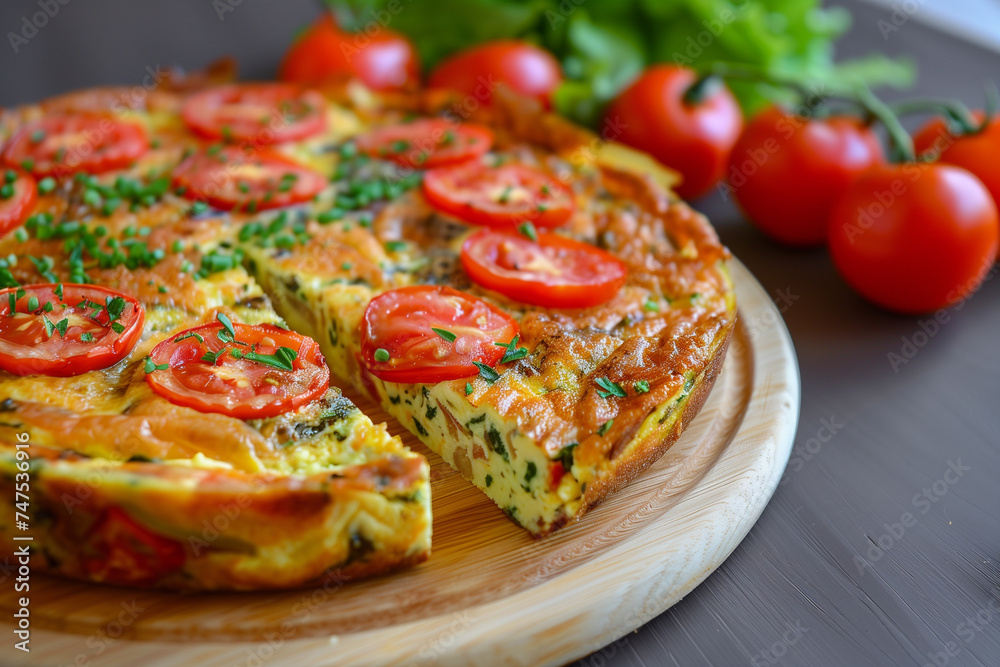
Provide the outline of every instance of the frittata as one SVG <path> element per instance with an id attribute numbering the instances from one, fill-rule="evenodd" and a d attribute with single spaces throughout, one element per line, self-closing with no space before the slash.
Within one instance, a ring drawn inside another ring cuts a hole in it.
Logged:
<path id="1" fill-rule="evenodd" d="M 354 83 L 309 90 L 281 84 L 223 84 L 198 79 L 168 82 L 143 100 L 120 104 L 122 91 L 102 88 L 4 112 L 0 124 L 8 204 L 0 207 L 0 336 L 0 503 L 11 504 L 20 485 L 30 481 L 30 522 L 44 567 L 65 576 L 119 584 L 191 589 L 250 589 L 301 585 L 327 575 L 362 576 L 421 561 L 430 553 L 428 464 L 325 383 L 330 376 L 368 394 L 529 532 L 541 536 L 567 524 L 657 460 L 700 409 L 721 366 L 737 312 L 723 248 L 705 219 L 668 193 L 671 176 L 643 157 L 501 94 L 487 107 L 439 93 L 374 94 Z M 0 520 L 5 545 L 17 531 L 12 505 Z"/>

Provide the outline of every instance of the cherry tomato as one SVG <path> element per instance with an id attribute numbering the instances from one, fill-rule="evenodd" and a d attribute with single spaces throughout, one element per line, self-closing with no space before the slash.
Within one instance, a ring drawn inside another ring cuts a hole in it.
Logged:
<path id="1" fill-rule="evenodd" d="M 413 122 L 383 127 L 359 136 L 355 142 L 357 150 L 370 156 L 391 160 L 399 164 L 415 168 L 432 168 L 464 162 L 483 154 L 489 150 L 493 142 L 493 134 L 487 127 L 471 124 L 457 124 L 441 119 L 421 119 Z"/>
<path id="2" fill-rule="evenodd" d="M 248 151 L 235 147 L 225 147 L 218 150 L 198 153 L 187 158 L 174 170 L 173 181 L 175 186 L 184 189 L 184 196 L 193 200 L 205 200 L 214 207 L 224 210 L 242 209 L 250 212 L 286 206 L 307 201 L 327 187 L 327 180 L 323 174 L 303 166 L 279 153 L 268 149 Z"/>
<path id="3" fill-rule="evenodd" d="M 181 111 L 184 122 L 196 133 L 209 139 L 224 139 L 228 141 L 244 141 L 259 145 L 305 139 L 323 131 L 326 126 L 326 105 L 322 95 L 313 91 L 304 91 L 292 85 L 280 84 L 238 84 L 209 89 L 193 95 L 186 100 Z"/>
<path id="4" fill-rule="evenodd" d="M 599 305 L 612 299 L 626 281 L 627 270 L 624 264 L 609 253 L 587 244 L 550 233 L 538 233 L 536 243 L 519 234 L 489 230 L 483 230 L 471 236 L 464 242 L 461 253 L 461 261 L 466 271 L 475 282 L 517 301 L 530 304 L 560 308 L 579 308 Z"/>
<path id="5" fill-rule="evenodd" d="M 272 417 L 294 410 L 322 396 L 328 390 L 330 374 L 317 343 L 312 339 L 270 324 L 250 325 L 231 322 L 232 332 L 220 322 L 193 328 L 167 338 L 154 348 L 146 364 L 146 381 L 154 392 L 175 404 L 210 413 L 218 413 L 245 420 Z"/>
<path id="6" fill-rule="evenodd" d="M 884 160 L 880 141 L 870 128 L 854 117 L 834 117 L 826 119 L 805 119 L 772 106 L 751 119 L 731 154 L 729 169 L 730 192 L 751 222 L 776 241 L 795 246 L 819 245 L 826 241 L 830 210 L 835 202 L 858 176 Z"/>
<path id="7" fill-rule="evenodd" d="M 430 75 L 428 82 L 430 88 L 450 89 L 475 98 L 482 104 L 489 104 L 498 84 L 502 84 L 517 94 L 538 100 L 546 109 L 551 108 L 552 95 L 562 81 L 562 73 L 558 61 L 546 51 L 529 43 L 511 40 L 503 40 L 481 44 L 458 53 L 442 61 Z"/>
<path id="8" fill-rule="evenodd" d="M 158 534 L 140 524 L 118 507 L 109 507 L 87 535 L 81 547 L 84 569 L 96 580 L 123 585 L 150 585 L 180 569 L 185 561 L 184 547 L 181 542 Z"/>
<path id="9" fill-rule="evenodd" d="M 106 116 L 83 114 L 64 115 L 53 114 L 25 126 L 11 139 L 3 153 L 3 159 L 8 165 L 21 167 L 37 176 L 55 175 L 60 176 L 79 171 L 95 174 L 129 166 L 148 150 L 149 144 L 145 130 L 140 125 Z"/>
<path id="10" fill-rule="evenodd" d="M 829 246 L 834 263 L 847 282 L 865 298 L 889 310 L 914 314 L 932 311 L 960 301 L 977 288 L 997 253 L 1000 235 L 997 207 L 981 182 L 966 170 L 943 164 L 882 165 L 859 177 L 836 203 L 831 215 L 829 231 Z"/>
<path id="11" fill-rule="evenodd" d="M 453 167 L 429 170 L 424 176 L 423 191 L 429 203 L 440 211 L 473 225 L 513 228 L 528 221 L 539 227 L 552 228 L 563 224 L 569 220 L 575 209 L 572 193 L 551 175 L 533 167 L 516 164 L 506 164 L 492 168 L 477 161 Z"/>
<path id="12" fill-rule="evenodd" d="M 386 381 L 409 383 L 432 383 L 472 376 L 479 372 L 476 361 L 492 367 L 503 355 L 505 348 L 494 343 L 508 343 L 519 331 L 517 323 L 510 317 L 480 299 L 448 287 L 438 286 L 411 286 L 391 290 L 379 295 L 369 303 L 362 320 L 360 361 L 372 375 Z M 442 330 L 443 334 L 435 333 L 434 328 Z"/>
<path id="13" fill-rule="evenodd" d="M 743 121 L 739 104 L 729 90 L 723 86 L 706 88 L 702 99 L 689 102 L 685 98 L 698 76 L 690 69 L 667 65 L 650 67 L 611 103 L 605 115 L 605 131 L 611 138 L 649 153 L 663 164 L 680 173 L 684 179 L 676 189 L 679 195 L 687 199 L 693 199 L 705 193 L 723 177 L 730 153 L 741 132 Z"/>
<path id="14" fill-rule="evenodd" d="M 373 91 L 402 88 L 419 82 L 419 61 L 413 45 L 402 35 L 383 27 L 373 36 L 363 33 L 354 34 L 342 31 L 337 27 L 329 13 L 323 13 L 301 37 L 291 45 L 279 68 L 280 80 L 301 83 L 317 83 L 329 79 L 356 77 Z"/>
<path id="15" fill-rule="evenodd" d="M 21 225 L 31 213 L 37 199 L 37 186 L 35 180 L 31 176 L 13 169 L 0 170 L 0 236 Z"/>
<path id="16" fill-rule="evenodd" d="M 1000 152 L 1000 117 L 995 117 L 983 129 L 973 134 L 955 137 L 950 134 L 944 121 L 940 119 L 932 121 L 913 137 L 918 156 L 929 152 L 937 156 L 938 161 L 964 168 L 979 178 L 987 188 L 996 203 L 1000 206 L 1000 170 L 995 163 Z M 977 111 L 972 113 L 976 121 L 981 123 L 984 117 L 983 112 Z"/>
<path id="17" fill-rule="evenodd" d="M 948 123 L 943 117 L 938 116 L 931 119 L 912 136 L 916 155 L 936 159 L 945 151 L 954 145 L 959 138 L 966 140 L 976 138 L 985 133 L 988 137 L 993 130 L 992 126 L 1000 123 L 1000 118 L 993 119 L 981 132 L 957 138 L 953 133 Z M 973 110 L 972 116 L 975 123 L 981 124 L 985 116 L 982 110 Z"/>
<path id="18" fill-rule="evenodd" d="M 38 374 L 65 377 L 110 367 L 123 359 L 133 350 L 143 331 L 144 309 L 136 299 L 111 289 L 92 285 L 64 284 L 60 286 L 55 283 L 0 289 L 0 369 L 18 375 Z"/>

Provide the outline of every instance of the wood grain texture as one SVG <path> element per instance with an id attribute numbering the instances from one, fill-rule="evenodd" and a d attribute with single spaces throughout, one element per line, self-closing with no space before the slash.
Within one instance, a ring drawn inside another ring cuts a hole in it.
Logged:
<path id="1" fill-rule="evenodd" d="M 742 316 L 722 372 L 702 412 L 672 449 L 634 482 L 591 512 L 582 522 L 538 541 L 507 520 L 496 506 L 431 453 L 435 527 L 433 556 L 427 563 L 401 573 L 342 586 L 333 580 L 324 588 L 275 593 L 184 595 L 110 588 L 37 576 L 32 583 L 33 647 L 29 664 L 72 663 L 78 653 L 88 655 L 91 664 L 204 665 L 255 664 L 251 656 L 276 664 L 398 665 L 403 664 L 561 664 L 587 653 L 646 622 L 685 595 L 724 560 L 751 527 L 776 486 L 787 460 L 798 414 L 799 390 L 795 357 L 783 326 L 769 327 L 766 336 L 755 336 L 753 323 L 778 316 L 770 299 L 741 263 L 733 263 Z M 85 643 L 95 635 L 121 636 L 96 658 Z M 13 592 L 5 589 L 0 604 L 6 614 L 14 605 Z M 365 406 L 377 422 L 382 416 L 371 406 Z M 404 433 L 409 444 L 419 450 L 420 444 Z"/>

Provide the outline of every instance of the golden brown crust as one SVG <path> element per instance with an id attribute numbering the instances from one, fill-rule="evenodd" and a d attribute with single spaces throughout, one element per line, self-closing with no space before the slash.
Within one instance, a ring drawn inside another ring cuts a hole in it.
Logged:
<path id="1" fill-rule="evenodd" d="M 426 559 L 428 550 L 411 548 L 420 539 L 418 522 L 400 522 L 413 533 L 401 533 L 394 543 L 378 549 L 359 535 L 334 562 L 322 544 L 343 519 L 344 508 L 369 506 L 375 495 L 394 498 L 404 512 L 421 513 L 420 499 L 406 496 L 426 477 L 426 464 L 418 458 L 389 457 L 341 470 L 335 475 L 325 473 L 302 478 L 267 474 L 254 475 L 231 471 L 192 470 L 151 463 L 129 463 L 122 465 L 85 465 L 87 458 L 49 448 L 29 447 L 32 462 L 32 512 L 38 520 L 33 526 L 36 537 L 33 568 L 65 577 L 121 585 L 174 590 L 251 590 L 305 586 L 321 581 L 329 572 L 344 581 L 403 567 Z M 143 531 L 152 530 L 162 558 L 181 559 L 170 571 L 158 571 L 156 576 L 128 562 L 115 566 L 115 560 L 125 558 L 129 552 L 113 548 L 94 537 L 94 527 L 107 519 L 109 512 L 125 512 Z M 268 552 L 297 544 L 296 561 L 279 567 L 263 562 Z M 13 476 L 7 465 L 1 465 L 0 491 L 14 497 Z M 8 536 L 7 525 L 0 532 Z"/>
<path id="2" fill-rule="evenodd" d="M 611 459 L 611 463 L 596 482 L 589 483 L 583 497 L 584 502 L 577 514 L 572 518 L 574 522 L 609 496 L 630 483 L 643 471 L 655 462 L 675 443 L 689 423 L 697 416 L 711 392 L 725 359 L 734 326 L 731 325 L 726 332 L 720 346 L 714 353 L 708 366 L 703 373 L 696 381 L 691 393 L 686 401 L 681 415 L 666 434 L 653 432 L 646 441 L 633 441 L 629 443 L 628 450 L 632 455 L 625 454 Z"/>

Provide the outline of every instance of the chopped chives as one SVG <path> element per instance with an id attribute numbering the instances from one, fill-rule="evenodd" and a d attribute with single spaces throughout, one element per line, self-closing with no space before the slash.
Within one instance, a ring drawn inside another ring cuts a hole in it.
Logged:
<path id="1" fill-rule="evenodd" d="M 445 329 L 438 328 L 432 327 L 432 331 L 440 337 L 446 341 L 452 343 L 457 339 L 457 335 L 454 333 Z"/>

